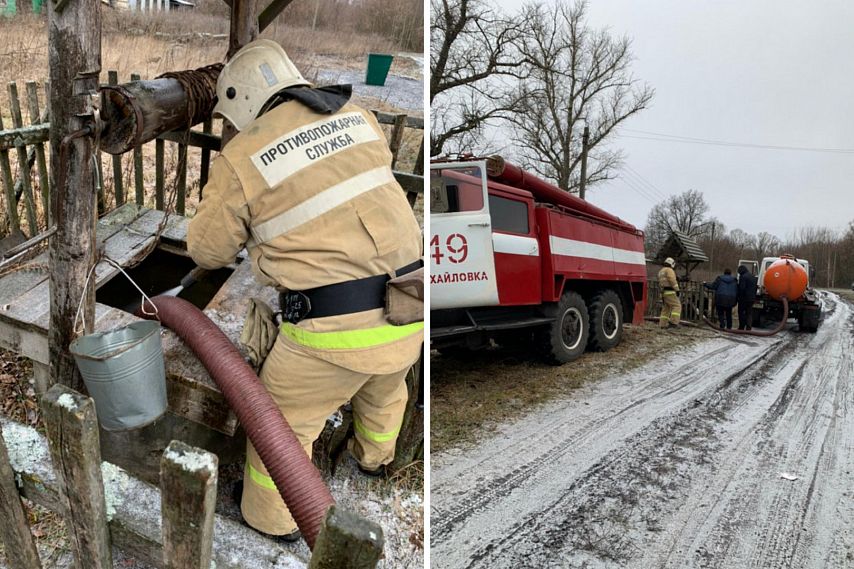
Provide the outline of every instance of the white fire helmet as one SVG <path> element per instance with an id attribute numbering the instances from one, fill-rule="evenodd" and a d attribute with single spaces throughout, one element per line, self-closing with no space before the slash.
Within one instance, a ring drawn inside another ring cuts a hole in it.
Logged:
<path id="1" fill-rule="evenodd" d="M 230 121 L 238 130 L 242 130 L 257 117 L 263 106 L 271 96 L 283 88 L 300 85 L 310 85 L 291 61 L 282 47 L 273 40 L 261 39 L 249 43 L 237 52 L 224 66 L 217 81 L 217 96 L 218 100 L 213 112 L 215 116 L 220 116 Z"/>
<path id="2" fill-rule="evenodd" d="M 669 257 L 664 260 L 664 265 L 668 266 L 672 268 L 675 267 L 675 261 L 673 258 Z"/>

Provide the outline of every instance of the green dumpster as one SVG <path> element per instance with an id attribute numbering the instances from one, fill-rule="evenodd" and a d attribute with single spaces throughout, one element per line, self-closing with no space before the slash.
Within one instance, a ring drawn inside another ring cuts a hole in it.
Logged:
<path id="1" fill-rule="evenodd" d="M 5 7 L 0 8 L 0 12 L 5 16 L 12 16 L 16 15 L 17 10 L 16 9 L 16 0 L 7 0 Z"/>
<path id="2" fill-rule="evenodd" d="M 380 54 L 370 53 L 368 56 L 368 61 L 366 77 L 366 84 L 371 85 L 383 86 L 385 82 L 394 56 L 387 54 Z"/>
<path id="3" fill-rule="evenodd" d="M 37 14 L 41 14 L 42 10 L 43 2 L 43 0 L 32 0 L 32 5 L 33 13 Z"/>

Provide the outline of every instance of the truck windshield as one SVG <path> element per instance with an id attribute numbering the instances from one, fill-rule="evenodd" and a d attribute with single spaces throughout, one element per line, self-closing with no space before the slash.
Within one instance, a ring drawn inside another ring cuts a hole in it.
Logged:
<path id="1" fill-rule="evenodd" d="M 461 167 L 459 168 L 445 168 L 431 171 L 430 192 L 430 213 L 449 213 L 482 210 L 484 206 L 482 174 L 479 167 Z"/>

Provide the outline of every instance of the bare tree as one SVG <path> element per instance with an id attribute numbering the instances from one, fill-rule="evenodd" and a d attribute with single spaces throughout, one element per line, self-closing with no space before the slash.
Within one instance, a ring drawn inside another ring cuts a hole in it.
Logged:
<path id="1" fill-rule="evenodd" d="M 578 188 L 583 132 L 585 125 L 590 128 L 587 176 L 587 187 L 612 177 L 612 171 L 621 164 L 622 152 L 604 147 L 617 126 L 649 105 L 655 92 L 650 86 L 635 79 L 630 70 L 633 59 L 630 40 L 626 37 L 612 37 L 607 30 L 591 30 L 586 21 L 587 1 L 558 0 L 553 6 L 533 5 L 527 7 L 532 31 L 521 40 L 520 49 L 532 67 L 529 79 L 520 82 L 512 95 L 514 111 L 508 118 L 520 143 L 518 153 L 527 167 L 543 177 L 555 180 L 559 187 L 572 191 Z"/>
<path id="2" fill-rule="evenodd" d="M 767 256 L 775 256 L 781 254 L 779 250 L 781 246 L 781 242 L 779 238 L 774 235 L 767 232 L 760 232 L 756 237 L 754 249 L 754 256 L 758 261 Z"/>
<path id="3" fill-rule="evenodd" d="M 707 235 L 714 224 L 717 230 L 719 222 L 714 219 L 710 220 L 706 218 L 709 208 L 702 193 L 696 190 L 689 190 L 656 204 L 650 212 L 645 229 L 647 252 L 651 254 L 659 250 L 671 232 L 675 230 L 685 233 L 691 237 L 699 237 Z M 723 228 L 721 223 L 721 232 Z"/>
<path id="4" fill-rule="evenodd" d="M 431 0 L 431 46 L 430 65 L 431 139 L 430 156 L 436 156 L 451 149 L 458 151 L 478 146 L 477 140 L 486 124 L 502 116 L 513 107 L 514 101 L 506 96 L 510 86 L 505 80 L 523 78 L 528 70 L 516 44 L 528 25 L 525 17 L 510 18 L 502 13 L 486 0 Z"/>

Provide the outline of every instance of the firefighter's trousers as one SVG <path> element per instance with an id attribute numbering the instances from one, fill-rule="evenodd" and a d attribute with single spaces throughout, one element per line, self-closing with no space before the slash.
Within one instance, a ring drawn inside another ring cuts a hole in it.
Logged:
<path id="1" fill-rule="evenodd" d="M 356 438 L 351 450 L 361 465 L 368 469 L 374 469 L 393 460 L 396 443 L 408 397 L 405 381 L 408 368 L 386 375 L 374 375 L 355 372 L 300 352 L 287 345 L 280 336 L 264 364 L 260 377 L 310 457 L 312 445 L 321 432 L 328 417 L 349 400 L 352 404 Z M 273 535 L 283 535 L 294 531 L 297 527 L 254 448 L 248 443 L 241 511 L 247 523 L 261 532 Z"/>
<path id="2" fill-rule="evenodd" d="M 669 322 L 675 325 L 678 325 L 681 317 L 681 303 L 677 295 L 676 291 L 668 290 L 664 290 L 662 293 L 662 310 L 660 316 L 660 327 L 666 327 Z"/>

